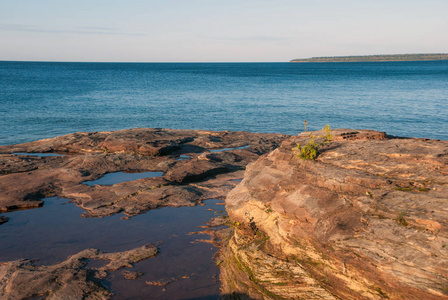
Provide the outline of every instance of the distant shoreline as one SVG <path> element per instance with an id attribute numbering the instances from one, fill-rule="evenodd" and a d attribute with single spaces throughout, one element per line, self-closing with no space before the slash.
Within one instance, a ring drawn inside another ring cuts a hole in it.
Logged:
<path id="1" fill-rule="evenodd" d="M 297 62 L 301 63 L 308 62 L 377 62 L 400 61 L 429 61 L 448 60 L 448 53 L 436 53 L 434 54 L 405 54 L 383 55 L 376 55 L 354 56 L 345 56 L 323 57 L 315 57 L 303 59 L 294 59 L 289 62 Z"/>

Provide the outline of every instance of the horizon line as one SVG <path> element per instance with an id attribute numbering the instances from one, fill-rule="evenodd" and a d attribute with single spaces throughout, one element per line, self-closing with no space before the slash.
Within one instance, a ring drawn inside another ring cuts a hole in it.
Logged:
<path id="1" fill-rule="evenodd" d="M 47 63 L 161 63 L 165 64 L 172 63 L 289 63 L 289 61 L 73 61 L 53 60 L 55 61 L 49 60 L 1 60 L 0 58 L 0 62 L 24 62 Z"/>

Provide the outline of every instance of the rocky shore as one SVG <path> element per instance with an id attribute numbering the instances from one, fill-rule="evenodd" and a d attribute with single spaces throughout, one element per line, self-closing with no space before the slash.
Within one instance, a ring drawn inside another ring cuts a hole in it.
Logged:
<path id="1" fill-rule="evenodd" d="M 102 217 L 122 212 L 129 216 L 136 215 L 157 207 L 170 206 L 191 206 L 209 198 L 222 199 L 237 183 L 236 179 L 241 179 L 246 165 L 260 156 L 275 149 L 286 136 L 278 134 L 261 134 L 242 132 L 217 132 L 193 130 L 145 129 L 132 129 L 112 132 L 77 133 L 24 144 L 0 147 L 0 213 L 19 209 L 36 208 L 43 205 L 44 198 L 57 195 L 71 200 L 86 211 L 86 216 Z M 117 172 L 148 172 L 163 172 L 162 176 L 109 185 L 98 185 L 90 186 L 82 183 L 100 178 L 106 174 Z M 63 156 L 34 156 L 12 153 L 57 153 Z"/>
<path id="2" fill-rule="evenodd" d="M 85 210 L 84 217 L 104 217 L 123 212 L 129 218 L 155 208 L 170 206 L 194 206 L 208 199 L 224 199 L 228 192 L 241 181 L 246 164 L 277 148 L 287 136 L 278 134 L 259 134 L 243 132 L 217 132 L 193 130 L 146 129 L 132 129 L 112 132 L 77 133 L 24 144 L 0 147 L 0 214 L 22 209 L 38 208 L 45 205 L 45 198 L 55 196 L 66 198 Z M 117 253 L 104 253 L 99 249 L 87 249 L 71 256 L 66 260 L 52 265 L 44 266 L 35 261 L 24 259 L 0 263 L 0 299 L 109 299 L 113 294 L 103 279 L 111 271 L 131 266 L 136 262 L 147 259 L 157 254 L 157 247 L 149 245 Z M 159 176 L 106 185 L 85 183 L 118 172 L 158 172 Z M 104 267 L 91 267 L 89 261 L 110 260 Z M 135 279 L 140 275 L 126 271 L 125 278 Z M 0 224 L 7 222 L 9 217 L 0 216 Z"/>
<path id="3" fill-rule="evenodd" d="M 280 147 L 247 167 L 243 180 L 227 197 L 226 206 L 234 232 L 221 252 L 221 277 L 223 293 L 245 299 L 448 299 L 448 141 L 394 138 L 380 132 L 360 130 L 334 130 L 332 142 L 321 147 L 317 160 L 303 160 L 297 157 L 297 142 L 303 146 L 309 142 L 309 132 L 284 141 Z M 311 132 L 315 136 L 322 136 L 323 132 Z"/>
<path id="4" fill-rule="evenodd" d="M 303 147 L 310 142 L 310 134 L 319 145 L 324 132 L 306 132 L 293 137 L 275 134 L 156 129 L 133 129 L 113 132 L 79 133 L 18 145 L 0 147 L 0 212 L 39 207 L 45 204 L 45 198 L 56 195 L 70 199 L 85 210 L 85 217 L 103 217 L 123 212 L 128 218 L 162 206 L 193 206 L 211 198 L 225 199 L 228 216 L 217 217 L 209 223 L 210 228 L 227 224 L 230 228 L 223 230 L 205 230 L 211 237 L 210 243 L 222 246 L 216 263 L 220 268 L 222 299 L 448 299 L 448 141 L 393 137 L 371 130 L 333 130 L 331 142 L 320 145 L 317 159 L 305 160 L 298 157 L 297 143 Z M 5 298 L 75 296 L 90 299 L 109 299 L 112 293 L 100 282 L 107 272 L 156 255 L 158 249 L 150 245 L 125 252 L 106 254 L 94 249 L 87 249 L 56 265 L 40 266 L 29 260 L 22 260 L 0 263 L 0 296 Z M 161 176 L 107 185 L 92 185 L 82 184 L 115 172 L 148 172 L 162 172 Z M 101 268 L 88 267 L 88 260 L 105 260 L 112 261 Z M 33 156 L 13 153 L 57 153 L 64 156 Z M 140 249 L 147 249 L 151 255 L 134 255 Z M 118 257 L 131 259 L 112 263 Z M 0 217 L 0 223 L 8 221 L 6 216 Z"/>

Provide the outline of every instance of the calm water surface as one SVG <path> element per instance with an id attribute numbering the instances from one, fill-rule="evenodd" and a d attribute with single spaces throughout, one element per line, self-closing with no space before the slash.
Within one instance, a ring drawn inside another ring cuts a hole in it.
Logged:
<path id="1" fill-rule="evenodd" d="M 115 172 L 113 173 L 109 173 L 96 180 L 88 181 L 82 183 L 90 186 L 99 185 L 112 185 L 123 182 L 132 181 L 139 179 L 145 178 L 160 177 L 163 175 L 163 172 L 137 172 L 133 173 L 119 172 Z"/>
<path id="2" fill-rule="evenodd" d="M 395 135 L 448 139 L 448 61 L 428 62 L 334 63 L 75 63 L 0 62 L 0 145 L 18 143 L 80 131 L 100 131 L 139 127 L 153 127 L 187 129 L 234 130 L 295 134 L 303 130 L 303 121 L 308 120 L 308 129 L 319 129 L 328 123 L 335 128 L 377 129 Z"/>
<path id="3" fill-rule="evenodd" d="M 152 210 L 147 213 L 133 217 L 129 220 L 121 220 L 122 214 L 101 218 L 81 218 L 83 210 L 63 198 L 53 197 L 45 199 L 45 204 L 42 208 L 6 213 L 2 214 L 10 218 L 8 222 L 0 225 L 0 262 L 23 258 L 36 259 L 38 264 L 52 264 L 65 260 L 69 256 L 88 248 L 94 248 L 109 252 L 126 251 L 149 243 L 159 244 L 160 254 L 155 257 L 135 264 L 134 268 L 127 268 L 111 273 L 106 279 L 111 285 L 111 290 L 117 294 L 116 299 L 183 299 L 196 299 L 202 297 L 206 299 L 217 299 L 219 292 L 219 271 L 212 258 L 217 249 L 208 243 L 196 243 L 195 239 L 207 239 L 207 236 L 189 234 L 203 229 L 197 227 L 203 225 L 216 215 L 213 210 L 222 210 L 224 206 L 215 204 L 220 200 L 207 200 L 204 206 L 174 208 L 170 207 Z M 139 280 L 125 280 L 122 274 L 123 270 L 145 273 Z M 165 291 L 160 287 L 148 286 L 145 281 L 174 281 L 167 286 Z"/>

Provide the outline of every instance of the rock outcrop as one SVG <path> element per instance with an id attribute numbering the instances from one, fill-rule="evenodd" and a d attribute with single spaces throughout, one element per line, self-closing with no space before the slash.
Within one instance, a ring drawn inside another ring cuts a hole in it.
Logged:
<path id="1" fill-rule="evenodd" d="M 310 132 L 285 140 L 280 147 L 247 167 L 243 180 L 226 198 L 226 208 L 235 230 L 227 245 L 222 251 L 220 261 L 223 294 L 241 298 L 270 299 L 284 298 L 291 299 L 448 299 L 448 141 L 388 137 L 385 133 L 360 130 L 334 130 L 332 142 L 321 147 L 317 160 L 300 160 L 293 149 L 298 142 L 303 146 L 308 142 Z M 323 133 L 313 132 L 314 137 Z"/>
<path id="2" fill-rule="evenodd" d="M 39 207 L 43 205 L 43 198 L 55 195 L 70 199 L 76 204 L 85 209 L 87 216 L 107 216 L 124 211 L 127 215 L 132 216 L 160 206 L 192 206 L 204 200 L 212 198 L 224 198 L 242 176 L 246 165 L 263 154 L 275 149 L 286 136 L 278 134 L 260 134 L 244 132 L 218 132 L 194 130 L 148 129 L 131 129 L 111 132 L 78 133 L 17 145 L 0 147 L 0 212 Z M 142 172 L 151 171 L 164 172 L 161 177 L 146 178 L 112 185 L 87 185 L 82 182 L 98 179 L 107 173 L 120 172 Z M 58 153 L 64 156 L 33 156 L 13 153 Z"/>

